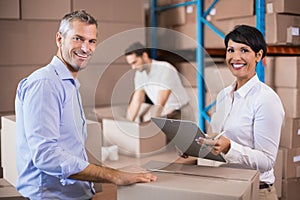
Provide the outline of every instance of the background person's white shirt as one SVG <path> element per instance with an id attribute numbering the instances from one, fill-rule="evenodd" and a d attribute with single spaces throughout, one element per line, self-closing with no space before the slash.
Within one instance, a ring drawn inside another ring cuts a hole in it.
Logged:
<path id="1" fill-rule="evenodd" d="M 160 90 L 171 90 L 171 93 L 164 107 L 164 110 L 178 110 L 189 102 L 189 98 L 184 87 L 183 86 L 181 80 L 177 71 L 170 63 L 164 61 L 160 61 L 152 60 L 150 73 L 148 74 L 144 71 L 140 72 L 136 70 L 135 77 L 135 89 L 143 89 L 152 102 L 155 104 L 157 103 L 158 95 Z"/>

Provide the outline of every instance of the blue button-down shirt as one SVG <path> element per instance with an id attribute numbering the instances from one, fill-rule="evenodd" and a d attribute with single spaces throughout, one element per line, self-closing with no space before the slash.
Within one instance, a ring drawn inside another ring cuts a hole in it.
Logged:
<path id="1" fill-rule="evenodd" d="M 88 166 L 87 155 L 84 147 L 84 143 L 87 136 L 86 123 L 79 92 L 79 82 L 73 78 L 70 72 L 59 58 L 55 56 L 52 60 L 50 64 L 36 71 L 19 83 L 15 101 L 17 130 L 16 132 L 17 164 L 18 174 L 17 189 L 22 195 L 31 199 L 89 199 L 93 196 L 92 184 L 88 182 L 68 179 L 70 175 L 80 172 Z"/>

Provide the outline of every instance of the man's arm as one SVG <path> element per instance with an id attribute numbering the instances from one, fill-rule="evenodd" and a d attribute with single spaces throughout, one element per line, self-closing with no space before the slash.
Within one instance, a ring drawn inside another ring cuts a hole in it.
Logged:
<path id="1" fill-rule="evenodd" d="M 157 101 L 157 103 L 153 108 L 151 111 L 151 115 L 154 116 L 160 116 L 163 110 L 163 108 L 165 105 L 171 93 L 171 90 L 160 90 L 159 93 Z"/>
<path id="2" fill-rule="evenodd" d="M 149 173 L 132 173 L 121 171 L 114 169 L 102 166 L 98 166 L 93 164 L 89 164 L 84 170 L 76 174 L 71 175 L 69 178 L 79 180 L 85 181 L 100 182 L 108 182 L 106 181 L 119 185 L 128 185 L 136 183 L 145 183 L 153 181 L 156 181 L 157 177 Z"/>
<path id="3" fill-rule="evenodd" d="M 138 113 L 141 105 L 145 100 L 145 94 L 144 90 L 140 89 L 134 92 L 133 96 L 128 108 L 127 115 L 127 119 L 134 121 L 137 116 Z"/>

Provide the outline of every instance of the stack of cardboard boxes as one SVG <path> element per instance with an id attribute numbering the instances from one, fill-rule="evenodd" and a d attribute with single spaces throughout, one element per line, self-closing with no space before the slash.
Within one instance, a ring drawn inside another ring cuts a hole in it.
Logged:
<path id="1" fill-rule="evenodd" d="M 0 68 L 0 77 L 1 81 L 0 92 L 1 96 L 6 97 L 1 100 L 0 111 L 1 113 L 14 111 L 14 97 L 17 84 L 21 79 L 29 74 L 36 69 L 50 62 L 52 56 L 56 54 L 57 49 L 55 41 L 55 35 L 58 30 L 60 19 L 67 13 L 73 10 L 84 9 L 95 17 L 99 23 L 99 47 L 89 65 L 87 70 L 79 77 L 85 84 L 82 84 L 83 101 L 84 105 L 95 104 L 99 106 L 105 105 L 109 105 L 114 85 L 117 81 L 121 77 L 130 70 L 130 66 L 127 65 L 123 56 L 124 50 L 131 42 L 138 41 L 145 43 L 145 32 L 141 31 L 131 32 L 131 34 L 122 34 L 129 30 L 139 29 L 145 27 L 144 16 L 144 2 L 137 0 L 124 1 L 112 0 L 56 0 L 52 1 L 18 0 L 0 0 L 0 23 L 1 29 L 0 36 L 2 46 Z M 90 95 L 93 91 L 97 95 Z"/>
<path id="2" fill-rule="evenodd" d="M 299 45 L 300 43 L 299 31 L 300 25 L 299 26 L 300 18 L 300 5 L 292 0 L 266 0 L 265 5 L 265 28 L 266 40 L 268 44 L 284 44 Z M 236 25 L 243 24 L 254 26 L 256 25 L 255 4 L 256 0 L 228 0 L 224 1 L 220 0 L 211 11 L 206 19 L 213 25 L 225 34 L 232 30 Z M 196 40 L 196 5 L 190 5 L 188 6 L 168 10 L 168 13 L 158 15 L 158 25 L 161 27 L 169 28 L 184 34 Z M 204 28 L 204 44 L 205 48 L 224 48 L 223 40 L 206 25 Z M 164 45 L 169 48 L 182 49 L 196 48 L 195 44 L 182 37 L 182 40 L 177 40 L 173 43 Z M 204 8 L 207 9 L 214 0 L 204 0 Z M 159 42 L 166 43 L 169 41 L 164 35 L 158 38 Z M 172 4 L 180 2 L 186 2 L 183 0 L 170 0 L 168 1 L 163 1 Z M 168 15 L 172 16 L 171 20 L 165 19 Z"/>
<path id="3" fill-rule="evenodd" d="M 299 191 L 298 190 L 300 186 L 300 114 L 299 110 L 300 100 L 300 95 L 299 91 L 300 85 L 300 56 L 293 56 L 291 57 L 274 57 L 275 60 L 274 65 L 275 71 L 274 82 L 276 90 L 282 101 L 283 105 L 285 109 L 285 120 L 283 124 L 280 143 L 280 147 L 283 154 L 283 166 L 282 193 L 282 199 L 297 199 Z"/>

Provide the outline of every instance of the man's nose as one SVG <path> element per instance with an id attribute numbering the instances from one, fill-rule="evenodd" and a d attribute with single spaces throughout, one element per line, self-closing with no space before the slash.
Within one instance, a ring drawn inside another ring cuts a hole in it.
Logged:
<path id="1" fill-rule="evenodd" d="M 87 42 L 83 42 L 81 45 L 81 49 L 83 52 L 87 52 L 89 48 L 89 44 Z"/>

